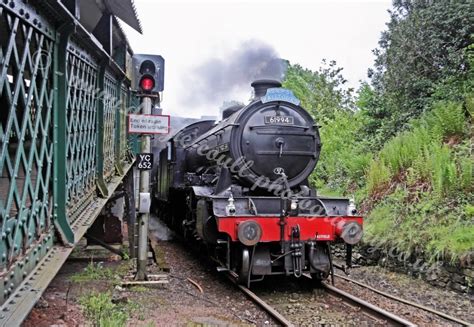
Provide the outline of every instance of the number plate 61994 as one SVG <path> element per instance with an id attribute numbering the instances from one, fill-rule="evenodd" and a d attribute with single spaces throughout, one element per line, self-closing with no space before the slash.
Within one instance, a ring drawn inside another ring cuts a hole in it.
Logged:
<path id="1" fill-rule="evenodd" d="M 285 125 L 293 125 L 294 123 L 294 117 L 290 116 L 264 116 L 264 120 L 265 124 Z"/>

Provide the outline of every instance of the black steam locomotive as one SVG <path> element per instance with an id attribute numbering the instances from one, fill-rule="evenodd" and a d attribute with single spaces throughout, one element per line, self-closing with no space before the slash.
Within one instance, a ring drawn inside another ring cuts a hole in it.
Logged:
<path id="1" fill-rule="evenodd" d="M 208 120 L 196 122 L 185 127 L 168 140 L 166 148 L 160 151 L 156 195 L 158 216 L 173 228 L 187 238 L 203 242 L 219 265 L 218 270 L 232 270 L 238 274 L 241 283 L 248 285 L 252 282 L 263 279 L 265 275 L 281 274 L 299 276 L 309 272 L 315 280 L 327 278 L 331 271 L 330 243 L 337 241 L 346 242 L 348 249 L 360 240 L 362 233 L 362 217 L 358 215 L 353 203 L 350 199 L 321 197 L 308 183 L 308 177 L 315 167 L 321 151 L 321 142 L 317 125 L 292 92 L 281 87 L 280 82 L 269 80 L 260 80 L 253 83 L 254 99 L 247 106 L 234 106 L 224 110 L 222 120 L 218 122 Z"/>

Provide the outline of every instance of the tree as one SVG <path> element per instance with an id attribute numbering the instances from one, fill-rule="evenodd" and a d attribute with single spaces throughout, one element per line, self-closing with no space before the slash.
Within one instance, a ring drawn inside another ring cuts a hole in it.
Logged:
<path id="1" fill-rule="evenodd" d="M 334 118 L 334 113 L 339 110 L 354 110 L 352 94 L 352 89 L 345 89 L 343 85 L 347 82 L 342 75 L 342 68 L 338 67 L 335 61 L 328 62 L 323 59 L 323 65 L 317 72 L 306 69 L 297 64 L 293 65 L 289 65 L 283 85 L 285 87 L 292 90 L 297 97 L 301 100 L 302 106 L 306 109 L 321 123 Z"/>
<path id="2" fill-rule="evenodd" d="M 379 43 L 379 48 L 373 51 L 376 56 L 375 68 L 368 71 L 373 89 L 372 100 L 365 109 L 369 119 L 382 121 L 371 123 L 378 128 L 369 130 L 371 134 L 393 135 L 404 127 L 411 118 L 417 117 L 428 108 L 432 100 L 432 96 L 440 84 L 447 83 L 453 80 L 460 81 L 467 78 L 469 67 L 465 48 L 473 42 L 471 35 L 474 31 L 474 6 L 471 0 L 459 0 L 455 1 L 443 0 L 394 0 L 387 31 L 382 33 Z M 367 88 L 361 90 L 367 92 Z"/>

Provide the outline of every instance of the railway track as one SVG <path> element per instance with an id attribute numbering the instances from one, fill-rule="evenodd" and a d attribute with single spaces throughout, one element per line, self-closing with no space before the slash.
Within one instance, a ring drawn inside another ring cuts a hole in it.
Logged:
<path id="1" fill-rule="evenodd" d="M 328 283 L 321 283 L 321 288 L 326 292 L 332 296 L 339 299 L 350 306 L 359 308 L 361 312 L 380 325 L 399 326 L 416 326 L 416 324 L 396 314 L 387 311 L 358 297 Z M 358 281 L 336 274 L 335 277 L 345 280 L 367 289 L 384 297 L 427 312 L 446 320 L 464 326 L 472 326 L 473 324 L 434 309 L 398 297 L 371 287 Z M 294 326 L 295 324 L 262 299 L 256 294 L 244 286 L 240 285 L 236 282 L 236 275 L 228 275 L 233 283 L 254 302 L 257 304 L 283 326 Z M 309 279 L 312 277 L 304 275 Z"/>
<path id="2" fill-rule="evenodd" d="M 367 321 L 373 321 L 373 325 L 408 326 L 414 326 L 420 323 L 419 316 L 415 322 L 407 320 L 414 317 L 408 316 L 405 313 L 401 316 L 393 312 L 402 312 L 400 309 L 394 310 L 390 307 L 388 311 L 372 303 L 381 303 L 369 298 L 369 302 L 361 298 L 359 293 L 354 293 L 350 288 L 348 293 L 341 286 L 337 287 L 333 286 L 328 283 L 322 283 L 320 290 L 330 295 L 340 303 L 357 309 L 352 315 L 366 317 Z M 257 291 L 253 291 L 244 286 L 240 285 L 236 282 L 237 278 L 236 274 L 232 272 L 227 272 L 226 275 L 229 280 L 254 303 L 257 305 L 277 322 L 283 326 L 293 326 L 298 325 L 295 314 L 288 314 L 285 310 L 277 306 L 274 308 L 272 298 L 263 296 Z M 388 293 L 380 291 L 358 281 L 335 273 L 336 280 L 341 279 L 365 288 L 384 297 L 430 313 L 436 315 L 445 320 L 466 326 L 471 326 L 472 324 L 427 307 L 397 297 Z M 299 283 L 298 288 L 308 290 L 307 285 L 304 281 L 304 279 L 310 280 L 312 278 L 308 275 L 304 275 L 303 283 Z M 341 308 L 332 307 L 331 301 L 329 301 L 331 308 L 330 310 L 338 312 Z M 314 317 L 319 315 L 311 312 Z M 219 261 L 213 261 L 220 265 Z M 366 300 L 366 297 L 362 295 Z M 314 292 L 309 293 L 314 294 Z"/>
<path id="3" fill-rule="evenodd" d="M 231 282 L 235 284 L 241 291 L 255 303 L 261 307 L 265 311 L 273 318 L 284 326 L 289 326 L 293 327 L 294 325 L 276 310 L 248 288 L 242 285 L 238 284 L 237 279 L 237 275 L 232 272 L 228 272 L 227 276 Z"/>
<path id="4" fill-rule="evenodd" d="M 384 297 L 404 304 L 431 313 L 449 321 L 454 322 L 463 326 L 472 326 L 472 324 L 468 322 L 464 321 L 460 319 L 434 309 L 399 297 L 393 295 L 379 290 L 372 287 L 368 285 L 339 274 L 335 274 L 335 277 L 342 279 L 346 281 L 354 284 L 378 294 Z"/>
<path id="5" fill-rule="evenodd" d="M 366 315 L 381 324 L 393 326 L 415 326 L 413 323 L 405 319 L 387 311 L 339 289 L 326 283 L 322 283 L 322 288 L 331 295 L 340 299 L 351 306 L 356 306 Z M 256 294 L 246 287 L 237 283 L 237 276 L 230 271 L 227 276 L 231 282 L 232 282 L 249 298 L 255 303 L 257 304 L 273 318 L 283 326 L 296 326 L 294 324 Z"/>
<path id="6" fill-rule="evenodd" d="M 364 313 L 380 323 L 385 325 L 396 326 L 417 326 L 409 321 L 401 317 L 387 311 L 381 308 L 359 298 L 353 295 L 341 290 L 334 286 L 327 283 L 321 283 L 322 287 L 330 294 L 339 298 L 350 305 L 359 307 Z"/>

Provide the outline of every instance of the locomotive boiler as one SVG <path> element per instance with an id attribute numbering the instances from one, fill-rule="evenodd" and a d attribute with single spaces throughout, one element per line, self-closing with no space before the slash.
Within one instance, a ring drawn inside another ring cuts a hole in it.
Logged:
<path id="1" fill-rule="evenodd" d="M 219 265 L 218 270 L 232 270 L 238 274 L 240 282 L 247 285 L 268 275 L 283 274 L 299 277 L 304 273 L 309 273 L 316 280 L 326 279 L 332 270 L 330 244 L 334 242 L 345 242 L 349 257 L 351 246 L 359 241 L 362 235 L 362 217 L 358 215 L 352 200 L 320 196 L 308 183 L 308 178 L 316 166 L 322 148 L 318 126 L 291 91 L 283 88 L 279 82 L 271 80 L 261 80 L 253 82 L 254 96 L 248 105 L 231 107 L 224 110 L 221 121 L 204 120 L 186 126 L 168 140 L 166 148 L 160 152 L 157 181 L 156 200 L 158 216 L 187 239 L 202 242 Z"/>

